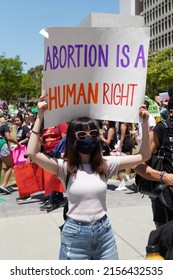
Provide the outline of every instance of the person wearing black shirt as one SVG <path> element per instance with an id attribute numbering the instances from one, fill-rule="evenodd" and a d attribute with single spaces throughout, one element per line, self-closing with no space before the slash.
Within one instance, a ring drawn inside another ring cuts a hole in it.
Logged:
<path id="1" fill-rule="evenodd" d="M 13 162 L 10 149 L 8 143 L 9 142 L 13 143 L 17 145 L 20 145 L 17 140 L 13 139 L 11 135 L 9 127 L 7 123 L 1 123 L 0 121 L 0 174 L 1 172 L 2 164 L 6 164 L 4 165 L 6 166 L 4 175 L 3 180 L 0 187 L 0 192 L 5 194 L 9 194 L 11 193 L 10 188 L 9 190 L 7 186 L 12 170 L 14 165 Z M 0 120 L 4 117 L 2 112 L 0 115 Z"/>
<path id="2" fill-rule="evenodd" d="M 173 163 L 172 165 L 173 159 L 173 101 L 171 98 L 168 103 L 168 113 L 169 115 L 166 121 L 167 127 L 165 125 L 162 121 L 157 123 L 153 130 L 154 131 L 150 131 L 150 140 L 151 154 L 153 155 L 161 146 L 163 142 L 163 137 L 165 137 L 165 130 L 168 129 L 167 137 L 166 137 L 164 146 L 165 152 L 163 163 L 164 171 L 158 171 L 152 168 L 145 163 L 138 165 L 135 169 L 136 173 L 140 174 L 143 177 L 148 180 L 155 181 L 159 181 L 169 186 L 169 187 L 165 193 L 166 202 L 169 207 L 165 207 L 158 197 L 152 200 L 152 205 L 154 218 L 153 219 L 157 227 L 173 219 L 173 210 L 170 210 L 171 208 L 173 209 Z"/>
<path id="3" fill-rule="evenodd" d="M 17 133 L 16 138 L 18 142 L 22 145 L 26 145 L 27 147 L 28 139 L 28 138 L 30 131 L 29 127 L 27 125 L 23 124 L 24 122 L 23 117 L 21 116 L 16 116 L 15 119 L 15 123 L 17 127 Z"/>

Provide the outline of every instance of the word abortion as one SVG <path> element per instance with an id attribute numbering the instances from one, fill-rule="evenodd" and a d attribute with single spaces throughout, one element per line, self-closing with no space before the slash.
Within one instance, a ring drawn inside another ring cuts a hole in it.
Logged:
<path id="1" fill-rule="evenodd" d="M 75 84 L 69 85 L 58 86 L 53 88 L 49 88 L 48 93 L 48 110 L 50 110 L 67 107 L 68 107 L 72 101 L 72 105 L 87 104 L 95 104 L 95 105 L 99 103 L 99 95 L 102 95 L 101 99 L 101 103 L 104 104 L 118 106 L 116 105 L 134 106 L 134 101 L 136 90 L 138 86 L 137 84 L 116 84 L 110 83 L 112 84 L 103 83 L 102 86 L 97 83 L 93 84 L 88 82 L 88 86 L 81 82 L 79 85 Z"/>
<path id="2" fill-rule="evenodd" d="M 134 53 L 134 49 L 131 50 L 130 46 L 126 44 L 122 46 L 120 45 L 115 46 L 115 55 L 116 56 L 112 57 L 112 48 L 110 51 L 110 46 L 106 44 L 104 45 L 93 45 L 95 44 L 87 45 L 80 44 L 72 45 L 66 45 L 68 46 L 62 45 L 58 47 L 54 45 L 52 46 L 48 46 L 46 49 L 44 68 L 44 71 L 50 70 L 54 70 L 66 68 L 93 67 L 110 67 L 109 63 L 113 62 L 115 67 L 119 67 L 126 68 L 132 65 L 135 68 L 139 67 L 146 68 L 146 62 L 144 46 L 139 44 L 135 57 L 131 58 L 131 52 Z M 111 57 L 109 59 L 109 53 L 111 53 Z"/>

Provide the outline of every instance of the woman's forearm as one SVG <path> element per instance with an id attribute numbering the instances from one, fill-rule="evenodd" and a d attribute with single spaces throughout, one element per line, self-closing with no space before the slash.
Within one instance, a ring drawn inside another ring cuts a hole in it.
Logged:
<path id="1" fill-rule="evenodd" d="M 151 167 L 144 163 L 142 163 L 135 167 L 135 172 L 137 173 L 143 177 L 148 180 L 156 181 L 160 181 L 160 171 L 158 171 L 154 169 L 151 168 Z"/>
<path id="2" fill-rule="evenodd" d="M 151 155 L 149 140 L 148 124 L 148 122 L 146 122 L 142 124 L 142 142 L 139 153 L 142 155 L 142 159 L 144 162 L 150 159 Z"/>
<path id="3" fill-rule="evenodd" d="M 34 126 L 32 130 L 33 132 L 31 133 L 27 148 L 27 154 L 29 157 L 33 157 L 38 151 L 38 142 L 40 138 L 40 130 L 42 122 L 43 117 L 38 115 L 38 116 L 35 122 Z"/>
<path id="4" fill-rule="evenodd" d="M 6 132 L 5 135 L 7 141 L 17 145 L 19 145 L 18 141 L 12 138 L 11 134 L 9 133 L 11 132 Z"/>

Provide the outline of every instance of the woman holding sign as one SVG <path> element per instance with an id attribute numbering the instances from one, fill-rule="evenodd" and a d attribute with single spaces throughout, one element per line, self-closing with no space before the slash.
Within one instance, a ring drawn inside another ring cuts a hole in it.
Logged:
<path id="1" fill-rule="evenodd" d="M 148 112 L 141 105 L 140 112 L 140 116 L 143 120 L 143 138 L 142 145 L 138 154 L 124 157 L 111 156 L 103 157 L 99 132 L 99 127 L 96 121 L 87 117 L 82 117 L 70 122 L 67 133 L 67 137 L 64 157 L 61 159 L 52 159 L 37 151 L 37 144 L 41 125 L 45 110 L 47 109 L 47 103 L 42 95 L 38 104 L 38 116 L 34 125 L 30 139 L 28 144 L 27 153 L 31 160 L 35 162 L 43 168 L 53 173 L 66 185 L 66 178 L 69 176 L 67 187 L 68 201 L 68 210 L 67 217 L 61 235 L 61 245 L 59 258 L 62 260 L 100 260 L 104 259 L 109 260 L 113 260 L 118 259 L 118 251 L 113 231 L 107 213 L 106 200 L 107 180 L 118 173 L 119 170 L 135 166 L 144 161 L 150 159 L 148 129 Z"/>

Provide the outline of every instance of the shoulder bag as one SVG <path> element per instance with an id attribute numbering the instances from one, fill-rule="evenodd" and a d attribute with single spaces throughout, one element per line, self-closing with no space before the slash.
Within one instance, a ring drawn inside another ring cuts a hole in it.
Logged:
<path id="1" fill-rule="evenodd" d="M 168 186 L 163 183 L 155 181 L 148 180 L 142 177 L 141 175 L 137 174 L 135 176 L 135 181 L 137 188 L 138 192 L 143 193 L 141 194 L 147 195 L 152 197 L 156 197 L 160 195 L 160 193 Z M 163 122 L 165 126 L 165 132 L 163 138 L 162 144 L 160 148 L 153 154 L 151 158 L 147 164 L 149 166 L 156 170 L 163 171 L 164 171 L 163 161 L 165 156 L 165 144 L 168 134 L 168 126 L 166 122 Z"/>

